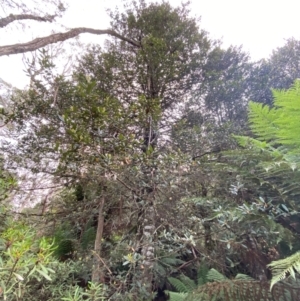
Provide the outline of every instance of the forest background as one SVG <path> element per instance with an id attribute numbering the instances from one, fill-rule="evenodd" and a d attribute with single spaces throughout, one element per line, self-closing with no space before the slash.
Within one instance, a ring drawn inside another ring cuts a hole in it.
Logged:
<path id="1" fill-rule="evenodd" d="M 188 3 L 173 8 L 168 2 L 151 3 L 129 1 L 124 9 L 110 11 L 111 28 L 78 28 L 22 43 L 0 46 L 0 56 L 32 52 L 25 60 L 25 69 L 31 84 L 25 89 L 16 89 L 2 80 L 1 115 L 2 151 L 0 221 L 0 296 L 7 300 L 212 300 L 297 300 L 300 288 L 295 272 L 299 271 L 299 184 L 299 64 L 300 42 L 291 38 L 268 58 L 253 62 L 240 46 L 225 47 L 199 27 L 199 21 L 190 14 Z M 63 4 L 54 0 L 41 2 L 52 7 L 53 13 L 44 14 L 41 9 L 32 9 L 23 3 L 0 1 L 5 14 L 0 20 L 2 29 L 12 23 L 32 21 L 39 22 L 54 22 L 65 10 Z M 104 46 L 92 45 L 81 49 L 81 54 L 74 60 L 60 42 L 66 41 L 86 32 L 108 36 Z M 277 282 L 291 275 L 295 280 Z"/>

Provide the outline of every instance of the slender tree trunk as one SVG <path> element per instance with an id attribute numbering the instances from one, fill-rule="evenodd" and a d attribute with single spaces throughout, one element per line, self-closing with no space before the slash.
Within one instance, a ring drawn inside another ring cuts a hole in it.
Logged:
<path id="1" fill-rule="evenodd" d="M 247 235 L 247 239 L 246 244 L 248 248 L 244 255 L 244 260 L 247 264 L 252 277 L 261 281 L 267 281 L 268 279 L 267 275 L 268 273 L 267 264 L 269 263 L 267 257 L 259 248 L 256 238 L 250 235 Z"/>
<path id="2" fill-rule="evenodd" d="M 146 170 L 146 166 L 144 172 L 144 177 L 143 181 L 149 184 L 149 186 L 145 188 L 141 197 L 141 204 L 138 225 L 139 223 L 138 231 L 137 244 L 136 248 L 142 256 L 142 259 L 137 267 L 137 270 L 134 276 L 135 279 L 134 282 L 139 282 L 143 287 L 143 292 L 147 291 L 147 296 L 143 296 L 150 300 L 152 295 L 153 272 L 155 261 L 155 243 L 156 239 L 155 230 L 155 197 L 153 189 L 150 185 L 151 184 L 151 180 Z M 140 289 L 137 288 L 137 294 L 141 294 Z M 144 298 L 140 300 L 145 300 Z"/>
<path id="3" fill-rule="evenodd" d="M 155 248 L 154 249 L 155 237 L 154 233 L 155 229 L 155 212 L 152 201 L 148 203 L 145 209 L 144 214 L 142 229 L 142 247 L 141 252 L 143 259 L 141 268 L 142 272 L 142 285 L 146 288 L 149 293 L 153 293 L 152 292 L 153 269 L 155 261 L 155 252 L 154 254 Z"/>
<path id="4" fill-rule="evenodd" d="M 139 243 L 139 249 L 143 258 L 139 267 L 139 280 L 150 297 L 152 297 L 152 285 L 154 272 L 153 272 L 155 261 L 155 243 L 156 239 L 155 230 L 155 190 L 153 180 L 155 176 L 156 170 L 152 163 L 144 162 L 144 166 L 142 167 L 143 173 L 143 182 L 147 183 L 147 187 L 143 188 L 143 197 L 144 205 L 140 208 L 139 233 L 140 238 Z M 151 61 L 147 64 L 147 76 L 146 89 L 147 107 L 145 108 L 147 119 L 144 131 L 144 142 L 141 150 L 149 157 L 149 162 L 153 162 L 155 159 L 152 153 L 148 154 L 149 150 L 153 152 L 155 150 L 157 141 L 157 132 L 158 124 L 157 117 L 153 116 L 152 105 L 158 98 L 157 88 L 154 86 L 155 78 Z"/>
<path id="5" fill-rule="evenodd" d="M 141 234 L 140 246 L 141 254 L 143 257 L 140 267 L 141 276 L 140 281 L 151 297 L 152 291 L 153 271 L 155 260 L 155 195 L 153 179 L 155 172 L 156 172 L 153 166 L 145 164 L 143 174 L 144 172 L 144 181 L 148 187 L 144 188 L 143 198 L 145 202 L 141 212 L 141 219 L 140 236 Z M 156 139 L 151 118 L 149 118 L 149 128 L 145 130 L 144 145 L 143 147 L 145 154 L 151 147 L 154 151 Z"/>
<path id="6" fill-rule="evenodd" d="M 104 220 L 104 211 L 103 213 L 104 208 L 105 200 L 104 196 L 102 196 L 99 203 L 98 222 L 96 236 L 94 250 L 94 262 L 92 274 L 92 282 L 97 283 L 103 282 L 105 280 L 104 279 L 101 267 L 101 241 L 103 236 Z"/>

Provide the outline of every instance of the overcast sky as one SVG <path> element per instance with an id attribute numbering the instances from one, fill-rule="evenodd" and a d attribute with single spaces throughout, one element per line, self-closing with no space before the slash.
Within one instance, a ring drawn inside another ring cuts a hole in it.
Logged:
<path id="1" fill-rule="evenodd" d="M 224 46 L 235 45 L 243 45 L 243 49 L 248 52 L 253 60 L 256 60 L 267 57 L 271 54 L 272 50 L 283 45 L 286 39 L 293 37 L 300 40 L 300 19 L 299 15 L 300 7 L 300 1 L 294 0 L 220 0 L 191 0 L 192 15 L 197 16 L 201 16 L 201 27 L 207 31 L 212 38 L 222 39 Z M 118 7 L 122 8 L 123 0 L 68 0 L 69 4 L 69 8 L 63 18 L 58 21 L 69 28 L 82 26 L 103 29 L 109 27 L 109 21 L 105 9 Z M 11 44 L 18 42 L 24 42 L 36 37 L 50 34 L 53 24 L 41 24 L 33 21 L 30 28 L 26 28 L 26 32 L 12 26 L 5 29 L 1 29 L 0 37 L 0 45 Z M 22 87 L 28 82 L 23 72 L 22 55 L 16 55 L 8 57 L 0 57 L 0 78 L 18 87 Z M 93 35 L 82 35 L 80 41 L 91 43 L 102 43 L 104 37 L 97 37 Z M 175 6 L 180 4 L 181 0 L 169 0 L 170 3 Z"/>

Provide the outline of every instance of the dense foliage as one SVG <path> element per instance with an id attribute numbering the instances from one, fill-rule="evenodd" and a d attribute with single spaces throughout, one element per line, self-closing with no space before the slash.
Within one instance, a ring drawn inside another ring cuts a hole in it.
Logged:
<path id="1" fill-rule="evenodd" d="M 275 261 L 293 254 L 300 247 L 297 239 L 300 233 L 299 213 L 299 81 L 289 88 L 298 75 L 293 66 L 298 66 L 297 41 L 289 40 L 284 48 L 276 49 L 270 59 L 253 63 L 240 47 L 224 48 L 220 42 L 211 40 L 207 32 L 199 28 L 198 20 L 190 16 L 188 3 L 174 9 L 168 2 L 146 4 L 143 0 L 128 4 L 124 10 L 110 13 L 112 30 L 127 39 L 115 37 L 107 41 L 103 47 L 93 45 L 84 50 L 70 76 L 56 75 L 52 56 L 45 50 L 39 51 L 30 65 L 31 86 L 24 90 L 15 90 L 2 96 L 1 119 L 4 123 L 1 147 L 4 156 L 0 181 L 0 295 L 6 300 L 168 300 L 294 300 L 300 291 L 299 281 L 278 282 L 290 274 L 296 278 L 299 262 L 298 253 L 282 261 Z M 269 266 L 275 272 L 270 292 L 272 275 Z M 282 91 L 273 88 L 291 89 Z"/>

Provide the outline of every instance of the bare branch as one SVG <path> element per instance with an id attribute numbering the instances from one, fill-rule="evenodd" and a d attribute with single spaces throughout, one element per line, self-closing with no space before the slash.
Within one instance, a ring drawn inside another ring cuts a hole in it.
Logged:
<path id="1" fill-rule="evenodd" d="M 74 28 L 64 33 L 58 33 L 54 34 L 44 37 L 35 39 L 29 42 L 25 43 L 16 44 L 3 46 L 0 47 L 0 56 L 22 53 L 33 51 L 53 43 L 61 42 L 75 37 L 82 33 L 89 33 L 97 35 L 101 35 L 105 34 L 113 36 L 130 44 L 136 47 L 140 47 L 140 43 L 125 37 L 110 29 L 102 30 L 82 27 L 80 28 Z"/>
<path id="2" fill-rule="evenodd" d="M 50 15 L 42 17 L 33 15 L 31 14 L 21 14 L 17 15 L 11 14 L 7 17 L 3 18 L 0 19 L 0 28 L 2 28 L 15 21 L 24 20 L 33 20 L 43 22 L 51 22 L 55 20 L 56 15 Z"/>

